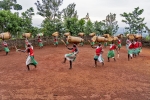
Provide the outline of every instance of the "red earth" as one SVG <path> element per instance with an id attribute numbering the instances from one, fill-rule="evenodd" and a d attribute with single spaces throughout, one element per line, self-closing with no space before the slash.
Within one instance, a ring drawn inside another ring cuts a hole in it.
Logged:
<path id="1" fill-rule="evenodd" d="M 65 54 L 70 52 L 64 45 L 60 45 L 57 47 L 50 45 L 45 47 L 42 49 L 38 49 L 38 47 L 34 47 L 35 57 L 38 63 L 37 69 L 30 65 L 30 71 L 27 70 L 25 63 L 27 55 L 26 53 L 16 52 L 15 50 L 11 50 L 9 54 L 6 57 L 4 51 L 0 52 L 0 100 L 150 100 L 150 48 L 144 48 L 140 55 L 134 58 L 129 61 L 127 59 L 127 51 L 124 45 L 120 51 L 120 58 L 116 58 L 116 62 L 112 61 L 114 60 L 110 58 L 110 62 L 107 62 L 107 57 L 108 47 L 104 49 L 103 57 L 105 61 L 105 65 L 103 66 L 98 62 L 98 67 L 94 67 L 94 62 L 93 58 L 95 53 L 95 49 L 91 48 L 90 45 L 85 45 L 82 47 L 79 46 L 79 53 L 76 59 L 73 63 L 73 69 L 69 70 L 69 60 L 64 64 L 62 63 Z"/>

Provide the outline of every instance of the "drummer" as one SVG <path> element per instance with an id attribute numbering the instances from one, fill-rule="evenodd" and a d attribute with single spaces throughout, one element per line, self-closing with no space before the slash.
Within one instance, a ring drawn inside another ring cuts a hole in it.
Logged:
<path id="1" fill-rule="evenodd" d="M 115 62 L 116 61 L 115 57 L 115 53 L 114 50 L 116 50 L 119 56 L 119 52 L 117 47 L 114 43 L 114 42 L 113 40 L 111 45 L 110 43 L 110 47 L 107 55 L 108 59 L 108 62 L 110 62 L 110 58 L 113 58 Z"/>
<path id="2" fill-rule="evenodd" d="M 102 62 L 102 67 L 104 64 L 104 60 L 102 56 L 103 50 L 102 45 L 101 47 L 101 43 L 99 43 L 98 46 L 92 46 L 92 48 L 96 48 L 96 52 L 95 50 L 96 53 L 94 57 L 95 62 L 95 66 L 93 67 L 97 67 L 97 62 L 98 60 L 101 64 Z"/>
<path id="3" fill-rule="evenodd" d="M 54 36 L 54 44 L 57 48 L 58 44 L 58 37 L 56 36 Z"/>
<path id="4" fill-rule="evenodd" d="M 26 52 L 29 54 L 26 60 L 26 65 L 28 69 L 29 71 L 30 69 L 29 65 L 34 65 L 35 69 L 37 66 L 37 62 L 34 58 L 34 54 L 33 47 L 30 42 L 29 44 L 28 42 L 27 48 L 24 50 L 17 49 L 19 50 L 17 51 Z"/>
<path id="5" fill-rule="evenodd" d="M 42 40 L 40 36 L 38 36 L 38 43 L 40 48 L 43 48 L 43 45 Z"/>
<path id="6" fill-rule="evenodd" d="M 4 48 L 4 50 L 6 53 L 7 56 L 8 54 L 10 50 L 9 50 L 7 42 L 3 40 L 2 44 Z"/>
<path id="7" fill-rule="evenodd" d="M 75 45 L 74 43 L 72 48 L 69 48 L 66 44 L 67 49 L 72 50 L 72 52 L 68 54 L 65 54 L 65 57 L 63 63 L 67 62 L 66 61 L 66 59 L 69 60 L 70 64 L 70 68 L 68 69 L 72 69 L 72 62 L 75 61 L 76 57 L 78 53 L 79 52 L 76 44 Z"/>

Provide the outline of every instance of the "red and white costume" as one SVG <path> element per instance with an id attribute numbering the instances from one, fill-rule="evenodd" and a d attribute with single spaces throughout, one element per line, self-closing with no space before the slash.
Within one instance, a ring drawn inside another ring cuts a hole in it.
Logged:
<path id="1" fill-rule="evenodd" d="M 116 45 L 115 44 L 111 44 L 110 48 L 108 49 L 111 50 L 115 50 L 116 49 Z"/>
<path id="2" fill-rule="evenodd" d="M 103 61 L 102 54 L 103 50 L 102 46 L 97 46 L 96 50 L 95 53 L 96 51 L 96 56 L 98 56 L 98 60 L 101 64 Z"/>
<path id="3" fill-rule="evenodd" d="M 26 60 L 26 65 L 30 65 L 28 64 L 33 63 L 31 59 L 31 56 L 34 56 L 33 47 L 32 45 L 30 48 L 29 46 L 26 50 L 29 54 Z"/>
<path id="4" fill-rule="evenodd" d="M 42 42 L 41 38 L 38 38 L 38 42 Z"/>
<path id="5" fill-rule="evenodd" d="M 131 42 L 128 38 L 126 41 L 126 45 L 127 51 L 129 49 L 129 45 Z"/>
<path id="6" fill-rule="evenodd" d="M 119 44 L 121 44 L 121 40 L 119 38 L 118 43 Z"/>
<path id="7" fill-rule="evenodd" d="M 5 41 L 1 44 L 5 47 L 9 46 L 8 45 Z"/>

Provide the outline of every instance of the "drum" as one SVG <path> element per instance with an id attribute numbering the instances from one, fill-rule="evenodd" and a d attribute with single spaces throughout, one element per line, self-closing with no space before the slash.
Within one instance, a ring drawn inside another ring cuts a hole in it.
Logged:
<path id="1" fill-rule="evenodd" d="M 84 36 L 84 33 L 80 33 L 82 32 L 78 33 L 79 36 Z"/>
<path id="2" fill-rule="evenodd" d="M 85 40 L 79 37 L 69 36 L 68 35 L 68 39 L 67 37 L 69 43 L 80 43 L 84 41 Z"/>
<path id="3" fill-rule="evenodd" d="M 25 38 L 30 38 L 31 37 L 31 33 L 24 33 L 21 35 Z"/>
<path id="4" fill-rule="evenodd" d="M 92 37 L 96 35 L 96 33 L 90 33 L 90 34 L 88 35 Z"/>
<path id="5" fill-rule="evenodd" d="M 0 39 L 7 40 L 5 39 L 10 39 L 11 38 L 11 34 L 8 32 L 4 32 L 6 33 L 1 33 L 0 35 Z"/>
<path id="6" fill-rule="evenodd" d="M 60 35 L 59 34 L 58 32 L 54 32 L 54 33 L 51 35 L 56 37 Z"/>

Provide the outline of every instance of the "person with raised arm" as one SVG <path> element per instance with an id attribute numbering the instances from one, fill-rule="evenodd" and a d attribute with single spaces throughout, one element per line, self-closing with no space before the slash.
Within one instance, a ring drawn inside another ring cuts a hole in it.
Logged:
<path id="1" fill-rule="evenodd" d="M 94 59 L 95 63 L 95 67 L 97 67 L 97 62 L 98 60 L 101 64 L 102 62 L 102 67 L 104 64 L 104 60 L 102 56 L 103 50 L 102 45 L 101 47 L 101 43 L 99 43 L 98 46 L 91 46 L 92 48 L 96 48 Z"/>
<path id="2" fill-rule="evenodd" d="M 69 48 L 66 44 L 67 49 L 71 50 L 71 53 L 67 54 L 65 54 L 65 57 L 63 63 L 67 62 L 65 61 L 68 60 L 69 60 L 70 64 L 70 68 L 68 69 L 72 69 L 72 62 L 75 61 L 76 57 L 78 53 L 79 52 L 76 44 L 75 45 L 74 43 L 72 48 Z"/>
<path id="3" fill-rule="evenodd" d="M 34 65 L 36 69 L 38 63 L 37 62 L 34 58 L 34 54 L 33 47 L 30 42 L 29 44 L 28 42 L 27 48 L 24 50 L 17 49 L 19 50 L 17 51 L 26 52 L 28 53 L 28 56 L 26 60 L 26 65 L 28 69 L 29 71 L 30 69 L 29 65 Z"/>

